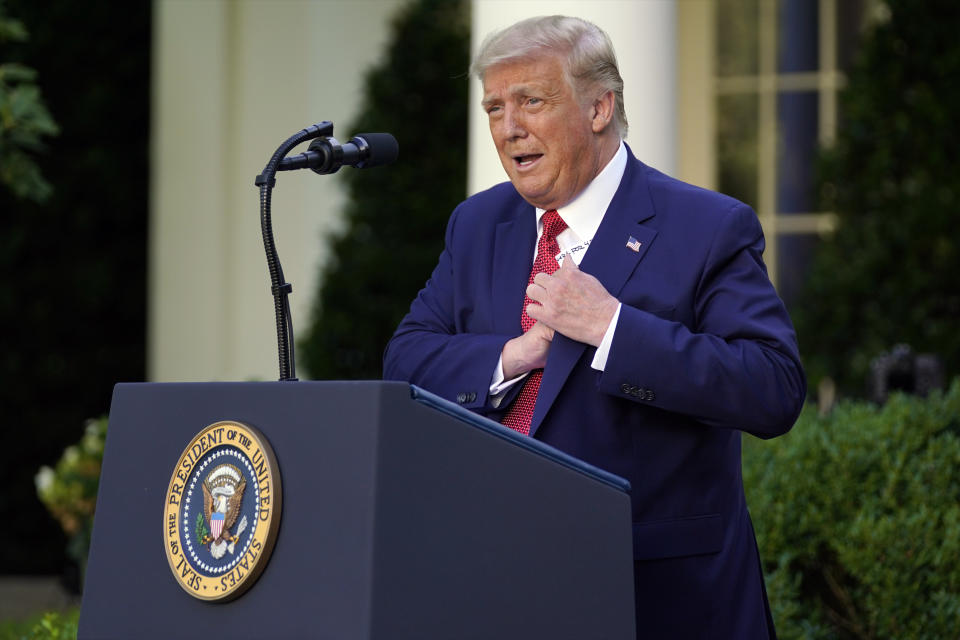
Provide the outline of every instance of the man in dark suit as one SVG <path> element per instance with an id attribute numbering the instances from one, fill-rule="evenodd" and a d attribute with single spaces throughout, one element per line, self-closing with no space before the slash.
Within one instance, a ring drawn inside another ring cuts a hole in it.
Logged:
<path id="1" fill-rule="evenodd" d="M 743 493 L 740 463 L 740 431 L 770 438 L 791 429 L 807 392 L 792 326 L 762 264 L 763 235 L 754 211 L 732 198 L 684 184 L 640 163 L 622 141 L 626 133 L 621 80 L 610 40 L 597 27 L 580 19 L 553 17 L 526 20 L 486 39 L 473 66 L 483 85 L 491 134 L 510 181 L 468 198 L 452 213 L 439 263 L 385 350 L 385 378 L 407 380 L 631 481 L 638 637 L 656 638 L 765 638 L 774 636 L 756 544 Z"/>

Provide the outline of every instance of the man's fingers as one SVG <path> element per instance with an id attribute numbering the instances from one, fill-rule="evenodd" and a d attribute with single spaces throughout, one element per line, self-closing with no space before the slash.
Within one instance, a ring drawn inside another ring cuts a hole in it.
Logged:
<path id="1" fill-rule="evenodd" d="M 549 327 L 545 324 L 541 322 L 536 322 L 527 333 L 535 335 L 539 338 L 551 342 L 554 335 L 554 330 Z"/>
<path id="2" fill-rule="evenodd" d="M 502 361 L 504 377 L 508 379 L 537 368 L 544 367 L 554 333 L 553 330 L 541 323 L 537 322 L 525 333 L 508 341 L 504 346 L 502 352 Z"/>
<path id="3" fill-rule="evenodd" d="M 540 272 L 535 275 L 533 282 L 531 284 L 540 286 L 541 287 L 545 287 L 546 285 L 553 276 L 544 272 Z"/>
<path id="4" fill-rule="evenodd" d="M 527 315 L 539 323 L 541 319 L 539 316 L 541 311 L 543 310 L 543 306 L 541 304 L 537 304 L 527 304 L 526 309 Z"/>
<path id="5" fill-rule="evenodd" d="M 539 303 L 542 303 L 546 295 L 546 291 L 544 287 L 535 283 L 531 283 L 526 290 L 526 295 L 532 300 Z"/>

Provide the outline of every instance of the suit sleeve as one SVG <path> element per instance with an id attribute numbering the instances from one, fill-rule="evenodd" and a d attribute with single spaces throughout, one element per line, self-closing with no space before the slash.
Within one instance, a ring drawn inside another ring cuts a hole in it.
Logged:
<path id="1" fill-rule="evenodd" d="M 806 382 L 798 354 L 793 326 L 767 275 L 762 259 L 764 239 L 757 217 L 750 208 L 739 203 L 727 211 L 706 255 L 693 298 L 693 321 L 690 326 L 623 304 L 607 363 L 598 381 L 600 391 L 632 401 L 694 417 L 709 426 L 745 430 L 761 437 L 772 437 L 790 430 L 800 411 L 806 394 Z"/>
<path id="2" fill-rule="evenodd" d="M 458 263 L 453 253 L 455 246 L 468 247 L 470 243 L 458 243 L 455 238 L 460 207 L 451 215 L 445 238 L 445 247 L 430 278 L 413 303 L 385 349 L 383 379 L 408 381 L 478 413 L 486 413 L 493 410 L 489 396 L 489 386 L 504 344 L 513 336 L 465 331 L 465 322 L 457 316 L 455 279 L 463 274 L 454 273 Z"/>

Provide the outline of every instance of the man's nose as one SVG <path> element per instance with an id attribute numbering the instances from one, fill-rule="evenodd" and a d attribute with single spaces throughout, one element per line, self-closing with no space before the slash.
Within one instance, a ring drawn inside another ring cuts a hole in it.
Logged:
<path id="1" fill-rule="evenodd" d="M 505 113 L 505 134 L 510 139 L 521 138 L 525 136 L 527 132 L 525 127 L 525 123 L 522 112 L 515 108 L 508 106 Z"/>

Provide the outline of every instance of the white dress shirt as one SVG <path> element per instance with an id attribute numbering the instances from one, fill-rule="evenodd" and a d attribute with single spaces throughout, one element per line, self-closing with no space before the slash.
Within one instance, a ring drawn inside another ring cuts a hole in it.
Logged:
<path id="1" fill-rule="evenodd" d="M 619 186 L 626 168 L 627 154 L 625 146 L 622 141 L 616 154 L 591 183 L 571 202 L 557 211 L 568 227 L 556 237 L 561 252 L 557 259 L 560 264 L 569 256 L 579 266 Z M 517 382 L 525 378 L 528 372 L 509 380 L 504 380 L 502 354 L 491 380 L 490 391 L 492 405 L 498 407 L 504 393 Z M 599 371 L 604 370 L 620 311 L 619 303 L 590 366 Z M 543 232 L 542 217 L 546 210 L 536 208 L 538 242 Z M 536 259 L 536 250 L 531 261 Z"/>

